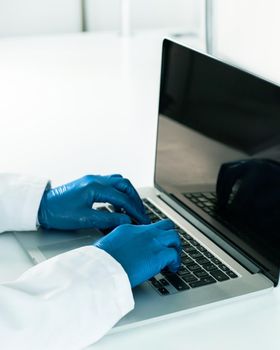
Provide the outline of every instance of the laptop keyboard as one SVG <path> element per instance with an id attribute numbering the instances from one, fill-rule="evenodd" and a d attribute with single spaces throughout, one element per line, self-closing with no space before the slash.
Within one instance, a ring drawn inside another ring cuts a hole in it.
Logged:
<path id="1" fill-rule="evenodd" d="M 150 279 L 150 282 L 155 289 L 162 295 L 174 294 L 174 293 L 215 283 L 221 282 L 232 279 L 237 278 L 237 274 L 233 271 L 205 248 L 190 235 L 174 223 L 176 230 L 180 236 L 182 244 L 181 265 L 179 271 L 176 273 L 172 273 L 167 270 L 161 272 L 161 273 Z M 152 223 L 168 218 L 168 217 L 147 199 L 143 199 L 146 211 L 150 218 Z M 209 199 L 211 203 L 214 203 L 214 196 Z M 207 203 L 204 199 L 200 202 Z M 208 199 L 207 197 L 198 196 L 199 197 Z M 199 198 L 195 196 L 192 198 Z M 206 208 L 210 206 L 205 205 Z"/>

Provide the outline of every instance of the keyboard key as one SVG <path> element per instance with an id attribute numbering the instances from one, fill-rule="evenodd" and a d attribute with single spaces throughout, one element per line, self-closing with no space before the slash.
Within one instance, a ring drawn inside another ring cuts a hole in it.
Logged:
<path id="1" fill-rule="evenodd" d="M 194 259 L 193 261 L 190 257 L 186 256 L 182 258 L 182 263 L 187 266 L 188 265 L 196 263 L 194 261 Z"/>
<path id="2" fill-rule="evenodd" d="M 189 257 L 189 253 L 192 252 L 193 252 L 197 251 L 192 248 L 194 247 L 187 247 L 183 246 L 182 248 L 186 255 Z"/>
<path id="3" fill-rule="evenodd" d="M 194 246 L 188 246 L 190 247 L 186 247 L 184 250 L 187 252 L 185 253 L 196 252 L 197 251 L 196 248 L 192 247 Z"/>
<path id="4" fill-rule="evenodd" d="M 164 279 L 160 279 L 159 282 L 160 282 L 162 286 L 167 286 L 170 284 Z"/>
<path id="5" fill-rule="evenodd" d="M 203 257 L 203 258 L 196 259 L 196 262 L 200 264 L 201 265 L 209 264 L 210 263 L 210 259 L 209 261 L 208 259 Z"/>
<path id="6" fill-rule="evenodd" d="M 185 247 L 186 249 L 193 248 L 189 242 L 188 244 L 188 242 L 184 240 L 181 242 L 184 250 Z"/>
<path id="7" fill-rule="evenodd" d="M 154 287 L 159 288 L 161 287 L 161 283 L 157 280 L 155 279 L 157 278 L 151 278 L 150 281 L 153 285 Z"/>
<path id="8" fill-rule="evenodd" d="M 150 214 L 149 216 L 151 220 L 157 219 L 158 221 L 159 219 L 159 217 L 158 216 L 154 214 Z"/>
<path id="9" fill-rule="evenodd" d="M 200 258 L 204 256 L 201 254 L 201 253 L 197 251 L 192 251 L 194 252 L 189 252 L 189 255 L 194 259 Z"/>
<path id="10" fill-rule="evenodd" d="M 154 212 L 158 215 L 162 214 L 161 213 L 161 211 L 155 207 L 154 210 Z"/>
<path id="11" fill-rule="evenodd" d="M 207 251 L 206 248 L 202 247 L 204 246 L 198 245 L 195 247 L 201 252 L 206 252 Z"/>
<path id="12" fill-rule="evenodd" d="M 190 274 L 188 275 L 186 275 L 182 276 L 182 277 L 186 283 L 188 283 L 198 281 L 198 277 L 197 279 L 194 275 Z"/>
<path id="13" fill-rule="evenodd" d="M 181 235 L 182 233 L 182 237 L 183 236 L 185 240 L 189 240 L 193 238 L 182 229 L 180 227 L 178 230 Z"/>
<path id="14" fill-rule="evenodd" d="M 217 268 L 214 264 L 210 263 L 211 264 L 207 264 L 203 265 L 203 267 L 206 271 L 210 271 L 217 270 Z"/>
<path id="15" fill-rule="evenodd" d="M 172 285 L 179 291 L 181 291 L 189 289 L 189 287 L 175 274 L 169 273 L 165 273 L 164 275 L 165 277 L 171 285 Z"/>
<path id="16" fill-rule="evenodd" d="M 198 242 L 193 239 L 192 238 L 189 242 L 194 246 L 198 246 L 200 244 Z"/>
<path id="17" fill-rule="evenodd" d="M 187 234 L 189 233 L 184 232 L 186 231 L 181 228 L 178 229 L 178 230 L 184 237 L 185 238 L 187 239 L 192 238 Z"/>
<path id="18" fill-rule="evenodd" d="M 211 259 L 211 262 L 217 265 L 221 264 L 221 261 L 218 259 L 214 257 L 214 258 Z"/>
<path id="19" fill-rule="evenodd" d="M 223 272 L 219 270 L 214 270 L 216 271 L 210 271 L 210 273 L 216 280 L 220 282 L 223 281 L 228 280 L 229 278 L 228 276 L 223 273 Z"/>
<path id="20" fill-rule="evenodd" d="M 214 255 L 207 251 L 207 252 L 204 253 L 204 254 L 206 257 L 212 259 L 210 258 L 214 258 Z"/>
<path id="21" fill-rule="evenodd" d="M 230 270 L 226 265 L 222 264 L 218 264 L 219 269 L 220 269 L 225 272 L 231 271 Z"/>
<path id="22" fill-rule="evenodd" d="M 210 277 L 206 277 L 196 282 L 192 282 L 188 284 L 193 288 L 195 288 L 207 285 L 214 283 L 216 283 L 216 281 L 213 277 L 209 276 Z"/>
<path id="23" fill-rule="evenodd" d="M 190 271 L 194 271 L 199 270 L 202 268 L 200 266 L 196 264 L 191 264 L 193 265 L 187 265 L 187 267 Z"/>
<path id="24" fill-rule="evenodd" d="M 179 271 L 176 273 L 181 276 L 181 275 L 190 274 L 189 270 L 184 266 L 181 265 Z"/>
<path id="25" fill-rule="evenodd" d="M 162 287 L 160 287 L 159 289 L 158 287 L 158 291 L 163 295 L 167 295 L 170 294 L 168 290 L 166 288 Z"/>
<path id="26" fill-rule="evenodd" d="M 148 204 L 151 209 L 155 209 L 157 208 L 153 205 L 155 204 L 152 204 L 150 201 Z"/>
<path id="27" fill-rule="evenodd" d="M 197 270 L 199 271 L 194 271 L 194 275 L 198 277 L 199 278 L 205 277 L 210 275 L 205 271 L 203 270 Z"/>
<path id="28" fill-rule="evenodd" d="M 231 278 L 237 278 L 238 276 L 232 271 L 227 271 L 226 274 Z"/>

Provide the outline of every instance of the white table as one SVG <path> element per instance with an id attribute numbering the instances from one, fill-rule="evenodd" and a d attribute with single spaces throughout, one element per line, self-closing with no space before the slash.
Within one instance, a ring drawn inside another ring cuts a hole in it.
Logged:
<path id="1" fill-rule="evenodd" d="M 101 35 L 81 34 L 22 39 L 6 39 L 0 41 L 0 144 L 1 150 L 0 171 L 33 173 L 53 179 L 55 184 L 67 181 L 88 173 L 121 173 L 130 178 L 136 186 L 152 184 L 156 127 L 160 53 L 160 33 L 146 32 L 124 40 L 111 33 Z M 279 348 L 280 306 L 280 288 L 264 295 L 244 300 L 132 330 L 107 336 L 90 348 L 111 350 L 138 349 L 211 349 L 243 350 L 274 349 Z M 10 234 L 2 234 L 0 238 L 0 281 L 16 278 L 32 264 Z"/>

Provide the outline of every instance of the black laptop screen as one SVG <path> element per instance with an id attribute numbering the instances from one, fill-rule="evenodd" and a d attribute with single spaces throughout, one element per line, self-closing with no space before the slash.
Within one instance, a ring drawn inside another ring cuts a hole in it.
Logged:
<path id="1" fill-rule="evenodd" d="M 155 172 L 155 183 L 158 188 L 178 199 L 228 240 L 260 264 L 270 277 L 276 282 L 279 276 L 280 262 L 280 203 L 280 87 L 201 53 L 165 39 L 163 46 L 157 145 Z M 211 199 L 206 206 L 207 196 Z"/>

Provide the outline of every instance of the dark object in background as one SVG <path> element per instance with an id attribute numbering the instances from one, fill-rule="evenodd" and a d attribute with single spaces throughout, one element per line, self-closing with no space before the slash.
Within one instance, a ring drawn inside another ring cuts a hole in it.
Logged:
<path id="1" fill-rule="evenodd" d="M 251 159 L 226 163 L 221 166 L 218 177 L 216 191 L 217 191 L 218 209 L 229 221 L 238 226 L 248 227 L 252 233 L 258 233 L 262 232 L 265 235 L 269 234 L 272 239 L 273 235 L 277 240 L 277 235 L 280 235 L 280 164 L 272 160 L 264 159 Z"/>

